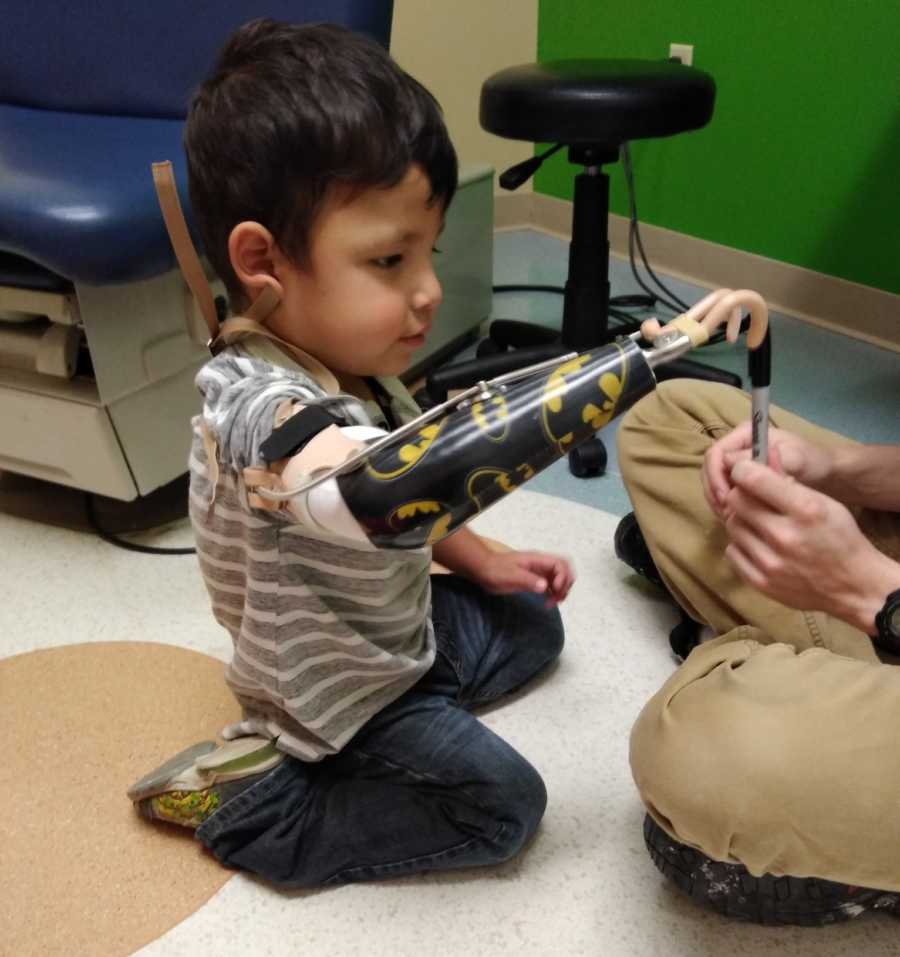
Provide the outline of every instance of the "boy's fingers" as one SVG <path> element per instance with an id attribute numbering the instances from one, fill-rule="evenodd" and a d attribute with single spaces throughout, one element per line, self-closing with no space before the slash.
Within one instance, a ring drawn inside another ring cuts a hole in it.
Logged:
<path id="1" fill-rule="evenodd" d="M 539 594 L 547 593 L 548 583 L 546 579 L 532 573 L 525 569 L 521 569 L 517 572 L 511 572 L 496 580 L 493 591 L 498 594 L 504 594 L 518 592 L 531 592 Z"/>
<path id="2" fill-rule="evenodd" d="M 539 572 L 536 572 L 529 569 L 521 569 L 521 573 L 518 582 L 524 590 L 528 590 L 539 593 L 546 592 L 549 586 L 547 578 Z"/>
<path id="3" fill-rule="evenodd" d="M 539 552 L 522 552 L 519 556 L 525 559 L 525 567 L 521 568 L 523 575 L 522 590 L 528 590 L 538 593 L 545 593 L 552 594 L 556 600 L 568 591 L 573 577 L 572 571 L 567 561 L 559 557 Z"/>
<path id="4" fill-rule="evenodd" d="M 570 584 L 573 577 L 572 570 L 566 561 L 558 561 L 554 584 L 557 589 L 565 588 Z"/>
<path id="5" fill-rule="evenodd" d="M 511 590 L 531 591 L 538 593 L 546 592 L 548 585 L 546 578 L 527 569 L 520 569 L 518 574 L 514 574 L 510 576 L 509 583 Z"/>

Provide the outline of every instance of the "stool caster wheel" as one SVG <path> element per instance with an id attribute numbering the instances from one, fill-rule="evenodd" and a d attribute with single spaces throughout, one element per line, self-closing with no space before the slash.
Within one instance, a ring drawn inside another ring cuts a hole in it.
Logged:
<path id="1" fill-rule="evenodd" d="M 479 341 L 476 350 L 476 354 L 477 358 L 487 358 L 508 351 L 488 337 Z"/>
<path id="2" fill-rule="evenodd" d="M 607 463 L 607 454 L 603 441 L 595 437 L 588 439 L 569 452 L 569 467 L 572 474 L 579 478 L 594 477 L 604 474 Z"/>

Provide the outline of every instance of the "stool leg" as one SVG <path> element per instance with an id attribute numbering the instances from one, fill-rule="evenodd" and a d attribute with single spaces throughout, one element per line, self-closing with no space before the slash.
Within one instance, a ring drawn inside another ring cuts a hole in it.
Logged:
<path id="1" fill-rule="evenodd" d="M 575 178 L 572 236 L 569 253 L 569 272 L 565 287 L 562 340 L 567 347 L 580 352 L 609 340 L 608 327 L 608 310 L 610 287 L 608 279 L 609 259 L 608 225 L 609 179 L 599 166 L 590 166 Z"/>

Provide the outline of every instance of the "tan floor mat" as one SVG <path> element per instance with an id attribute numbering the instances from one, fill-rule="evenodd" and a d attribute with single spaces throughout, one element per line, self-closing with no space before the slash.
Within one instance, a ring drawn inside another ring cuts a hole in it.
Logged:
<path id="1" fill-rule="evenodd" d="M 184 829 L 140 820 L 124 794 L 128 785 L 180 749 L 204 738 L 215 739 L 221 727 L 238 717 L 238 708 L 224 684 L 223 663 L 205 655 L 168 645 L 124 642 L 71 645 L 0 659 L 0 723 L 3 745 L 0 756 L 0 927 L 4 928 L 0 951 L 19 957 L 82 954 L 103 957 L 129 954 L 174 926 L 206 902 L 231 876 Z"/>

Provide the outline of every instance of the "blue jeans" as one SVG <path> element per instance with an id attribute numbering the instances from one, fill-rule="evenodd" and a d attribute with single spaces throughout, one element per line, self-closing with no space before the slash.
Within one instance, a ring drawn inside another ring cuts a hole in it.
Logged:
<path id="1" fill-rule="evenodd" d="M 544 608 L 542 597 L 532 595 L 492 596 L 457 576 L 433 576 L 432 612 L 437 644 L 436 664 L 414 687 L 373 717 L 339 753 L 314 764 L 289 758 L 226 804 L 197 830 L 197 836 L 223 864 L 255 873 L 276 885 L 306 887 L 394 877 L 420 872 L 494 864 L 515 856 L 533 835 L 546 807 L 546 791 L 541 777 L 523 757 L 469 712 L 518 688 L 560 655 L 564 634 L 558 610 Z"/>

